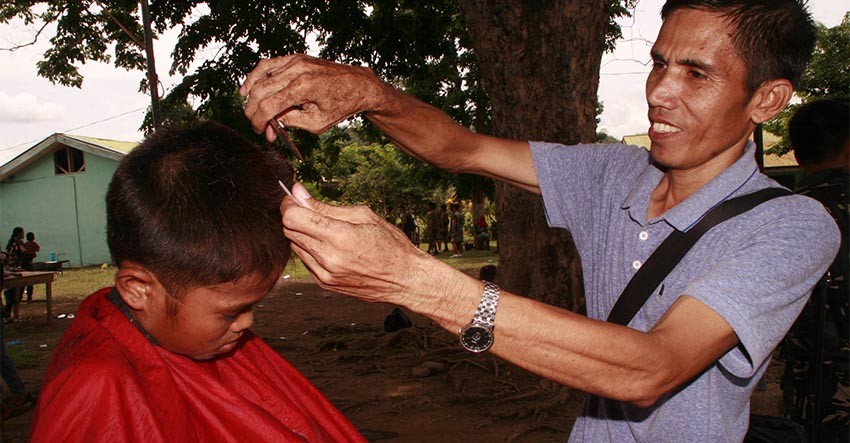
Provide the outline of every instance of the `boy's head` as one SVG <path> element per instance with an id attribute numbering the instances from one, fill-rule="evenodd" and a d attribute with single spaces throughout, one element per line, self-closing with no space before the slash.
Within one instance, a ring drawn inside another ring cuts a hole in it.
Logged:
<path id="1" fill-rule="evenodd" d="M 33 241 L 35 240 L 35 236 L 33 232 L 28 232 L 26 235 L 27 242 L 28 241 Z"/>
<path id="2" fill-rule="evenodd" d="M 147 138 L 121 161 L 110 183 L 106 198 L 108 243 L 113 260 L 117 264 L 116 287 L 143 327 L 166 349 L 198 359 L 206 359 L 230 350 L 251 322 L 251 307 L 273 288 L 290 255 L 289 243 L 283 235 L 279 208 L 283 195 L 278 179 L 291 187 L 293 179 L 292 167 L 279 153 L 258 149 L 229 128 L 208 123 L 187 129 L 162 129 Z"/>

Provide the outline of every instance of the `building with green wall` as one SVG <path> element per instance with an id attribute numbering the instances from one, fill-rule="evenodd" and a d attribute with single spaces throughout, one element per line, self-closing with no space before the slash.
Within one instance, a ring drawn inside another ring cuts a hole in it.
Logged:
<path id="1" fill-rule="evenodd" d="M 57 260 L 68 260 L 66 266 L 77 267 L 110 263 L 106 237 L 105 193 L 119 160 L 138 143 L 103 139 L 56 133 L 0 166 L 0 233 L 4 247 L 14 227 L 21 226 L 27 232 L 33 232 L 41 248 L 36 261 L 49 261 L 51 251 L 55 253 Z"/>

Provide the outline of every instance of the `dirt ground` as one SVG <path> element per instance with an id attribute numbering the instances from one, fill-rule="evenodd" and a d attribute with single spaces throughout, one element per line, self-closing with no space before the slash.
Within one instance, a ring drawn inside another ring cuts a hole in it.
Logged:
<path id="1" fill-rule="evenodd" d="M 384 332 L 383 322 L 394 306 L 360 302 L 321 289 L 309 279 L 288 279 L 256 307 L 254 332 L 303 372 L 349 419 L 370 441 L 399 443 L 476 442 L 549 442 L 566 440 L 583 398 L 583 393 L 542 379 L 490 355 L 471 355 L 458 349 L 455 336 L 437 327 L 422 317 L 410 315 L 414 327 L 391 333 Z M 20 372 L 28 388 L 38 388 L 53 350 L 70 321 L 66 315 L 76 311 L 76 303 L 62 303 L 54 307 L 54 317 L 48 324 L 43 304 L 23 305 L 23 320 L 6 325 L 7 346 L 15 349 Z M 780 397 L 778 383 L 779 365 L 775 364 L 768 373 L 766 391 L 756 391 L 753 400 L 753 412 L 774 414 L 778 412 Z M 0 435 L 2 442 L 25 442 L 32 415 L 30 411 L 1 423 Z"/>

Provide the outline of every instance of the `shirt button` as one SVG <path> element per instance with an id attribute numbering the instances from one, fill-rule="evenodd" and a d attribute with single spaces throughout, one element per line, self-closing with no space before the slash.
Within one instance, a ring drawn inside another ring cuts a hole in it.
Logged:
<path id="1" fill-rule="evenodd" d="M 639 233 L 639 239 L 643 241 L 647 240 L 649 236 L 648 232 L 644 231 L 643 231 Z"/>
<path id="2" fill-rule="evenodd" d="M 632 267 L 637 270 L 638 268 L 639 270 L 642 264 L 640 261 L 636 260 L 632 262 Z"/>

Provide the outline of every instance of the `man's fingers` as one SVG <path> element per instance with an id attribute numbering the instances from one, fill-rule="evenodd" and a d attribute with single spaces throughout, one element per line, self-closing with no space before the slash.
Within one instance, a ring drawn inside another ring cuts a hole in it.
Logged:
<path id="1" fill-rule="evenodd" d="M 297 255 L 304 265 L 314 277 L 317 282 L 321 285 L 323 285 L 329 274 L 326 269 L 325 270 L 311 254 L 299 246 L 295 243 L 292 243 L 292 250 Z"/>
<path id="2" fill-rule="evenodd" d="M 258 81 L 269 77 L 269 74 L 284 69 L 293 63 L 301 54 L 293 54 L 285 56 L 260 60 L 254 69 L 247 75 L 245 80 L 239 90 L 240 94 L 244 96 L 249 95 L 254 86 Z"/>
<path id="3" fill-rule="evenodd" d="M 324 216 L 338 221 L 356 224 L 374 222 L 380 219 L 367 206 L 336 206 L 327 204 L 313 198 L 301 183 L 295 183 L 292 189 L 293 197 L 295 203 L 302 207 L 308 208 Z"/>
<path id="4" fill-rule="evenodd" d="M 311 58 L 302 54 L 295 54 L 288 56 L 266 60 L 262 60 L 255 69 L 251 71 L 240 89 L 240 93 L 248 96 L 245 106 L 244 113 L 251 122 L 255 132 L 260 133 L 266 129 L 270 120 L 300 104 L 291 95 L 288 90 L 291 80 L 299 71 L 293 68 L 299 60 L 306 60 Z"/>
<path id="5" fill-rule="evenodd" d="M 374 99 L 376 86 L 381 86 L 370 69 L 339 64 L 301 54 L 262 61 L 250 72 L 239 92 L 248 96 L 244 112 L 257 134 L 265 132 L 271 119 L 278 119 L 288 126 L 303 129 L 313 133 L 321 133 L 353 115 L 368 108 L 368 102 Z M 266 137 L 271 140 L 275 137 L 266 131 Z"/>

